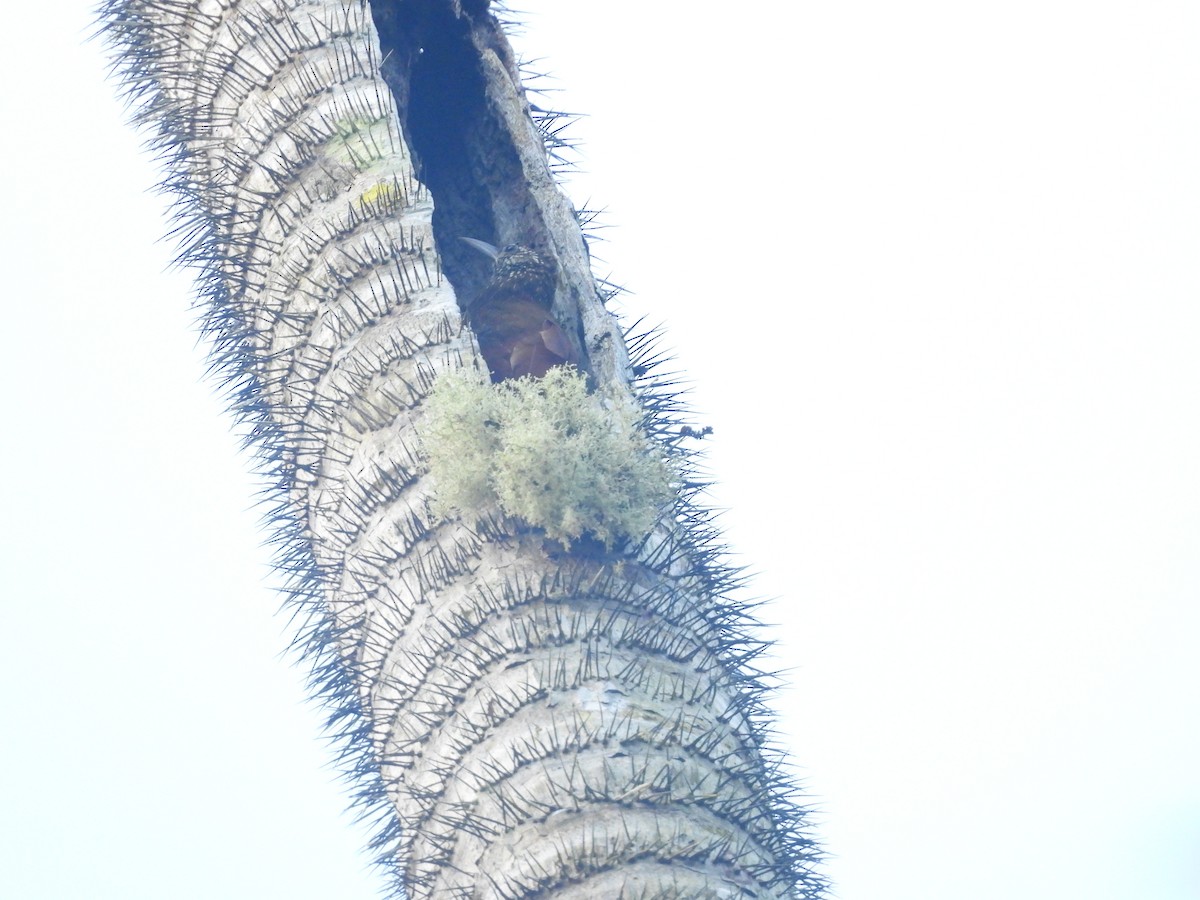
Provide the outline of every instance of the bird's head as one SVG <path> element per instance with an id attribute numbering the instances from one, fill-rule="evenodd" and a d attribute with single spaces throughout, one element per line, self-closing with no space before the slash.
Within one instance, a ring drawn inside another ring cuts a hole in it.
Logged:
<path id="1" fill-rule="evenodd" d="M 462 241 L 494 261 L 493 272 L 485 293 L 523 294 L 525 299 L 531 300 L 549 308 L 553 301 L 555 291 L 556 269 L 554 263 L 527 246 L 519 244 L 510 244 L 500 249 L 487 242 L 472 238 L 462 237 Z"/>

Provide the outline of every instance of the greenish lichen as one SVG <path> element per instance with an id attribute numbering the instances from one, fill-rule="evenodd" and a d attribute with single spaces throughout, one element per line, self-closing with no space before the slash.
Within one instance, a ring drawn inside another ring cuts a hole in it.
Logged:
<path id="1" fill-rule="evenodd" d="M 556 367 L 540 379 L 524 378 L 491 384 L 479 373 L 465 369 L 441 374 L 430 397 L 420 430 L 428 466 L 436 482 L 435 513 L 472 515 L 494 507 L 535 527 L 566 546 L 586 533 L 611 546 L 619 539 L 645 536 L 672 497 L 670 464 L 650 442 L 639 424 L 639 411 L 631 404 L 588 393 L 584 376 L 572 368 Z"/>
<path id="2" fill-rule="evenodd" d="M 326 140 L 327 151 L 331 158 L 349 165 L 359 171 L 366 171 L 380 161 L 390 158 L 395 152 L 390 130 L 391 124 L 387 116 L 372 117 L 361 115 L 339 120 L 333 123 L 333 132 Z"/>

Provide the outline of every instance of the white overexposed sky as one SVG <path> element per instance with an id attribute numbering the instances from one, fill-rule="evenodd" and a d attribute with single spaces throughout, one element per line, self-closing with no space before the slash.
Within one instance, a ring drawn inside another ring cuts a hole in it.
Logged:
<path id="1" fill-rule="evenodd" d="M 523 49 L 559 78 L 554 104 L 590 115 L 574 128 L 585 155 L 572 195 L 609 210 L 605 264 L 631 290 L 628 311 L 665 322 L 705 425 L 730 544 L 751 569 L 792 685 L 778 696 L 782 738 L 804 777 L 839 900 L 1198 900 L 1200 878 L 1200 4 L 1169 2 L 651 4 L 629 0 L 530 1 Z M 164 271 L 172 255 L 154 168 L 127 127 L 90 28 L 89 2 L 15 4 L 0 39 L 0 224 L 4 273 L 3 438 L 0 442 L 0 684 L 0 897 L 21 900 L 373 898 L 378 888 L 302 691 L 299 673 L 278 658 L 286 642 L 248 470 L 195 344 L 187 274 Z"/>

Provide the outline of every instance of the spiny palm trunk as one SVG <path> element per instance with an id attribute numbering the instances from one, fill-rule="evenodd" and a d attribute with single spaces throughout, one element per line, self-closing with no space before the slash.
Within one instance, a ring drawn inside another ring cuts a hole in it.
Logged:
<path id="1" fill-rule="evenodd" d="M 103 13 L 128 86 L 168 165 L 167 185 L 179 197 L 183 258 L 198 266 L 215 360 L 278 488 L 275 518 L 318 688 L 332 705 L 364 811 L 381 819 L 379 847 L 410 897 L 778 897 L 821 893 L 797 810 L 764 740 L 759 685 L 748 665 L 760 647 L 746 638 L 744 616 L 724 597 L 736 575 L 720 566 L 705 517 L 685 497 L 650 537 L 613 554 L 584 543 L 567 553 L 520 523 L 490 514 L 471 526 L 434 519 L 414 429 L 436 373 L 473 357 L 453 288 L 477 290 L 480 275 L 453 237 L 535 238 L 553 254 L 564 275 L 558 314 L 580 334 L 594 382 L 641 394 L 664 452 L 677 452 L 672 400 L 635 379 L 620 334 L 598 297 L 575 216 L 555 190 L 505 42 L 483 2 L 424 0 L 390 3 L 365 4 L 258 0 L 112 0 Z M 419 181 L 410 146 L 421 156 Z"/>

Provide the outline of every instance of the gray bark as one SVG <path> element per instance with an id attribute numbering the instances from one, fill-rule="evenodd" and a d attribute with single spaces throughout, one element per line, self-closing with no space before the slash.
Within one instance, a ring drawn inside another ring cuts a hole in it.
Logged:
<path id="1" fill-rule="evenodd" d="M 737 574 L 722 566 L 714 533 L 684 485 L 677 506 L 647 538 L 609 553 L 585 542 L 567 553 L 521 522 L 488 513 L 478 522 L 439 522 L 428 510 L 431 489 L 412 433 L 436 373 L 474 359 L 472 336 L 463 328 L 456 294 L 477 289 L 481 273 L 455 236 L 537 244 L 555 256 L 563 273 L 556 310 L 584 349 L 593 383 L 636 394 L 665 453 L 680 454 L 675 399 L 630 361 L 620 329 L 598 295 L 577 218 L 554 184 L 507 45 L 484 3 L 425 0 L 375 5 L 378 33 L 366 4 L 273 0 L 120 0 L 103 13 L 128 89 L 166 164 L 166 186 L 178 194 L 183 258 L 197 266 L 215 360 L 279 499 L 273 514 L 317 690 L 330 704 L 364 813 L 380 818 L 379 851 L 411 897 L 816 897 L 823 889 L 787 781 L 767 743 L 748 619 L 727 597 Z"/>

